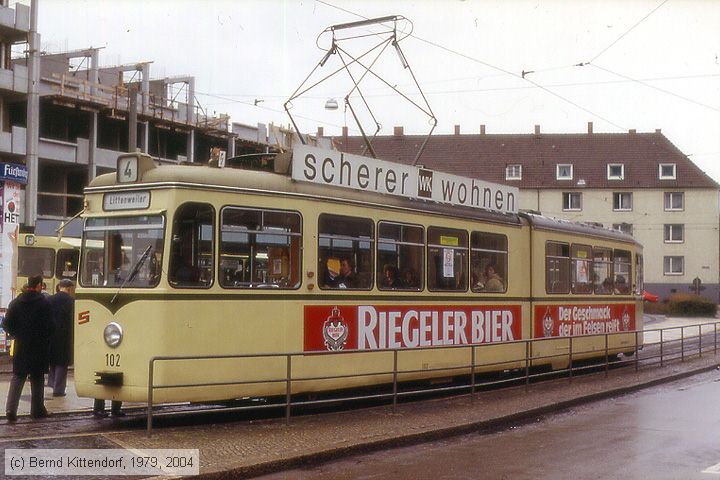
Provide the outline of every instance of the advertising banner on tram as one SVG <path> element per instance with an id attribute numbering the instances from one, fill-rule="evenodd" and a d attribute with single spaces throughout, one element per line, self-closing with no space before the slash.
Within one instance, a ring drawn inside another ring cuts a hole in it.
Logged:
<path id="1" fill-rule="evenodd" d="M 559 304 L 535 306 L 534 316 L 535 320 L 535 338 L 546 337 L 562 337 L 623 332 L 636 330 L 635 309 L 635 304 L 629 303 L 627 304 L 598 304 L 576 305 Z"/>
<path id="2" fill-rule="evenodd" d="M 316 305 L 304 307 L 304 351 L 320 351 L 398 349 L 493 343 L 517 340 L 521 338 L 521 309 L 519 305 L 435 305 L 431 306 L 411 305 Z"/>
<path id="3" fill-rule="evenodd" d="M 505 213 L 518 213 L 519 188 L 515 187 L 413 166 L 305 145 L 295 145 L 293 149 L 292 169 L 291 173 L 293 180 L 417 199 L 430 200 L 442 203 L 464 206 Z"/>

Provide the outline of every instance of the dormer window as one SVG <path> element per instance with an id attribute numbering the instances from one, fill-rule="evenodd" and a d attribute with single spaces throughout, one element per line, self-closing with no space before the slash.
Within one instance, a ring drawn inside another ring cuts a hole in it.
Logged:
<path id="1" fill-rule="evenodd" d="M 676 164 L 672 163 L 666 164 L 659 164 L 659 180 L 676 180 Z"/>
<path id="2" fill-rule="evenodd" d="M 624 164 L 607 164 L 607 180 L 624 180 Z"/>
<path id="3" fill-rule="evenodd" d="M 573 164 L 556 164 L 556 180 L 573 180 Z"/>
<path id="4" fill-rule="evenodd" d="M 515 164 L 506 166 L 506 180 L 522 180 L 522 165 Z"/>

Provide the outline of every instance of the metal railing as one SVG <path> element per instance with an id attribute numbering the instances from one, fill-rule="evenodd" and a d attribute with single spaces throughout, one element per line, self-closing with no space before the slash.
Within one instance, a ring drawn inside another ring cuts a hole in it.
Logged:
<path id="1" fill-rule="evenodd" d="M 576 373 L 603 368 L 607 378 L 611 365 L 625 365 L 633 363 L 637 372 L 642 364 L 664 366 L 667 362 L 676 359 L 683 361 L 689 356 L 712 352 L 717 356 L 718 346 L 718 322 L 630 332 L 618 332 L 589 335 L 530 339 L 488 344 L 439 346 L 408 349 L 348 350 L 336 352 L 302 352 L 231 355 L 157 356 L 150 359 L 148 371 L 147 432 L 151 434 L 153 421 L 154 394 L 156 390 L 270 384 L 284 384 L 284 402 L 231 408 L 225 410 L 245 410 L 265 408 L 285 408 L 285 421 L 289 423 L 293 407 L 349 401 L 377 399 L 391 399 L 393 411 L 400 398 L 431 393 L 467 391 L 474 402 L 478 388 L 524 383 L 526 389 L 532 380 L 566 375 L 570 382 Z M 155 384 L 156 364 L 186 361 L 273 359 L 285 358 L 285 374 L 280 376 L 216 382 L 168 384 Z M 354 371 L 338 375 L 306 376 L 293 375 L 293 358 L 354 355 L 386 356 L 392 358 L 391 367 L 377 371 Z M 392 390 L 385 393 L 372 393 L 313 400 L 293 400 L 293 385 L 304 382 L 354 379 L 380 377 L 379 382 L 367 381 L 366 385 L 381 384 L 387 386 L 389 382 L 383 382 L 382 377 L 392 378 Z M 435 354 L 443 350 L 459 350 L 468 352 L 468 362 L 464 363 L 419 369 L 402 369 L 398 367 L 401 355 L 414 354 L 423 350 L 431 350 Z M 415 384 L 409 389 L 401 391 L 399 387 L 404 380 L 427 380 L 454 376 L 467 376 L 467 381 L 440 387 L 416 388 Z M 520 355 L 493 361 L 481 361 L 482 352 L 503 347 L 518 351 Z M 511 370 L 519 373 L 511 377 L 478 381 L 478 374 Z M 600 348 L 577 348 L 578 342 L 604 336 L 604 346 Z M 617 336 L 632 336 L 635 341 L 624 345 L 611 345 L 610 339 Z M 556 370 L 534 372 L 532 366 L 552 364 L 567 366 Z M 611 355 L 618 352 L 635 353 L 629 360 L 611 360 Z M 548 342 L 554 343 L 556 353 L 535 354 Z M 711 341 L 704 341 L 702 336 L 712 336 Z M 658 341 L 652 340 L 657 335 Z"/>

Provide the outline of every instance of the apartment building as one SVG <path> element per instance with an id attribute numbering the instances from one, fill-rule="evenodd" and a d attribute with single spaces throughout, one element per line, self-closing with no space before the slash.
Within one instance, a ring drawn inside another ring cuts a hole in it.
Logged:
<path id="1" fill-rule="evenodd" d="M 483 125 L 478 134 L 461 134 L 457 125 L 453 135 L 436 135 L 430 138 L 418 162 L 427 168 L 517 186 L 520 190 L 519 209 L 539 211 L 549 216 L 582 222 L 591 222 L 630 233 L 644 246 L 645 264 L 645 289 L 664 298 L 674 293 L 698 292 L 716 302 L 720 295 L 720 186 L 700 169 L 658 130 L 648 133 L 630 132 L 619 134 L 595 133 L 590 122 L 586 134 L 544 134 L 537 125 L 533 134 L 487 134 Z M 405 135 L 402 127 L 396 127 L 393 135 L 376 137 L 372 145 L 379 158 L 412 164 L 425 136 Z M 332 138 L 336 149 L 364 155 L 367 150 L 362 137 L 348 136 L 345 128 L 342 136 Z"/>

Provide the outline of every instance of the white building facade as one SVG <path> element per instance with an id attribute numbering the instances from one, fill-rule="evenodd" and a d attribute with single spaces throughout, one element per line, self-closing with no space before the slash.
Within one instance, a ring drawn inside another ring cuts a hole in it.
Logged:
<path id="1" fill-rule="evenodd" d="M 621 134 L 594 133 L 590 122 L 586 134 L 543 134 L 536 125 L 534 134 L 487 134 L 483 125 L 478 134 L 461 134 L 457 125 L 454 135 L 436 135 L 429 140 L 419 162 L 427 168 L 515 186 L 520 190 L 519 209 L 538 211 L 549 216 L 581 222 L 591 222 L 630 233 L 644 246 L 645 290 L 664 298 L 677 293 L 698 293 L 716 302 L 720 299 L 720 186 L 694 164 L 659 131 L 641 134 L 634 130 Z M 394 135 L 374 138 L 373 147 L 379 158 L 404 163 L 412 163 L 424 137 L 403 134 L 402 127 L 396 127 Z M 354 153 L 363 153 L 363 138 L 346 136 L 346 129 L 343 136 L 332 138 L 338 149 Z"/>

